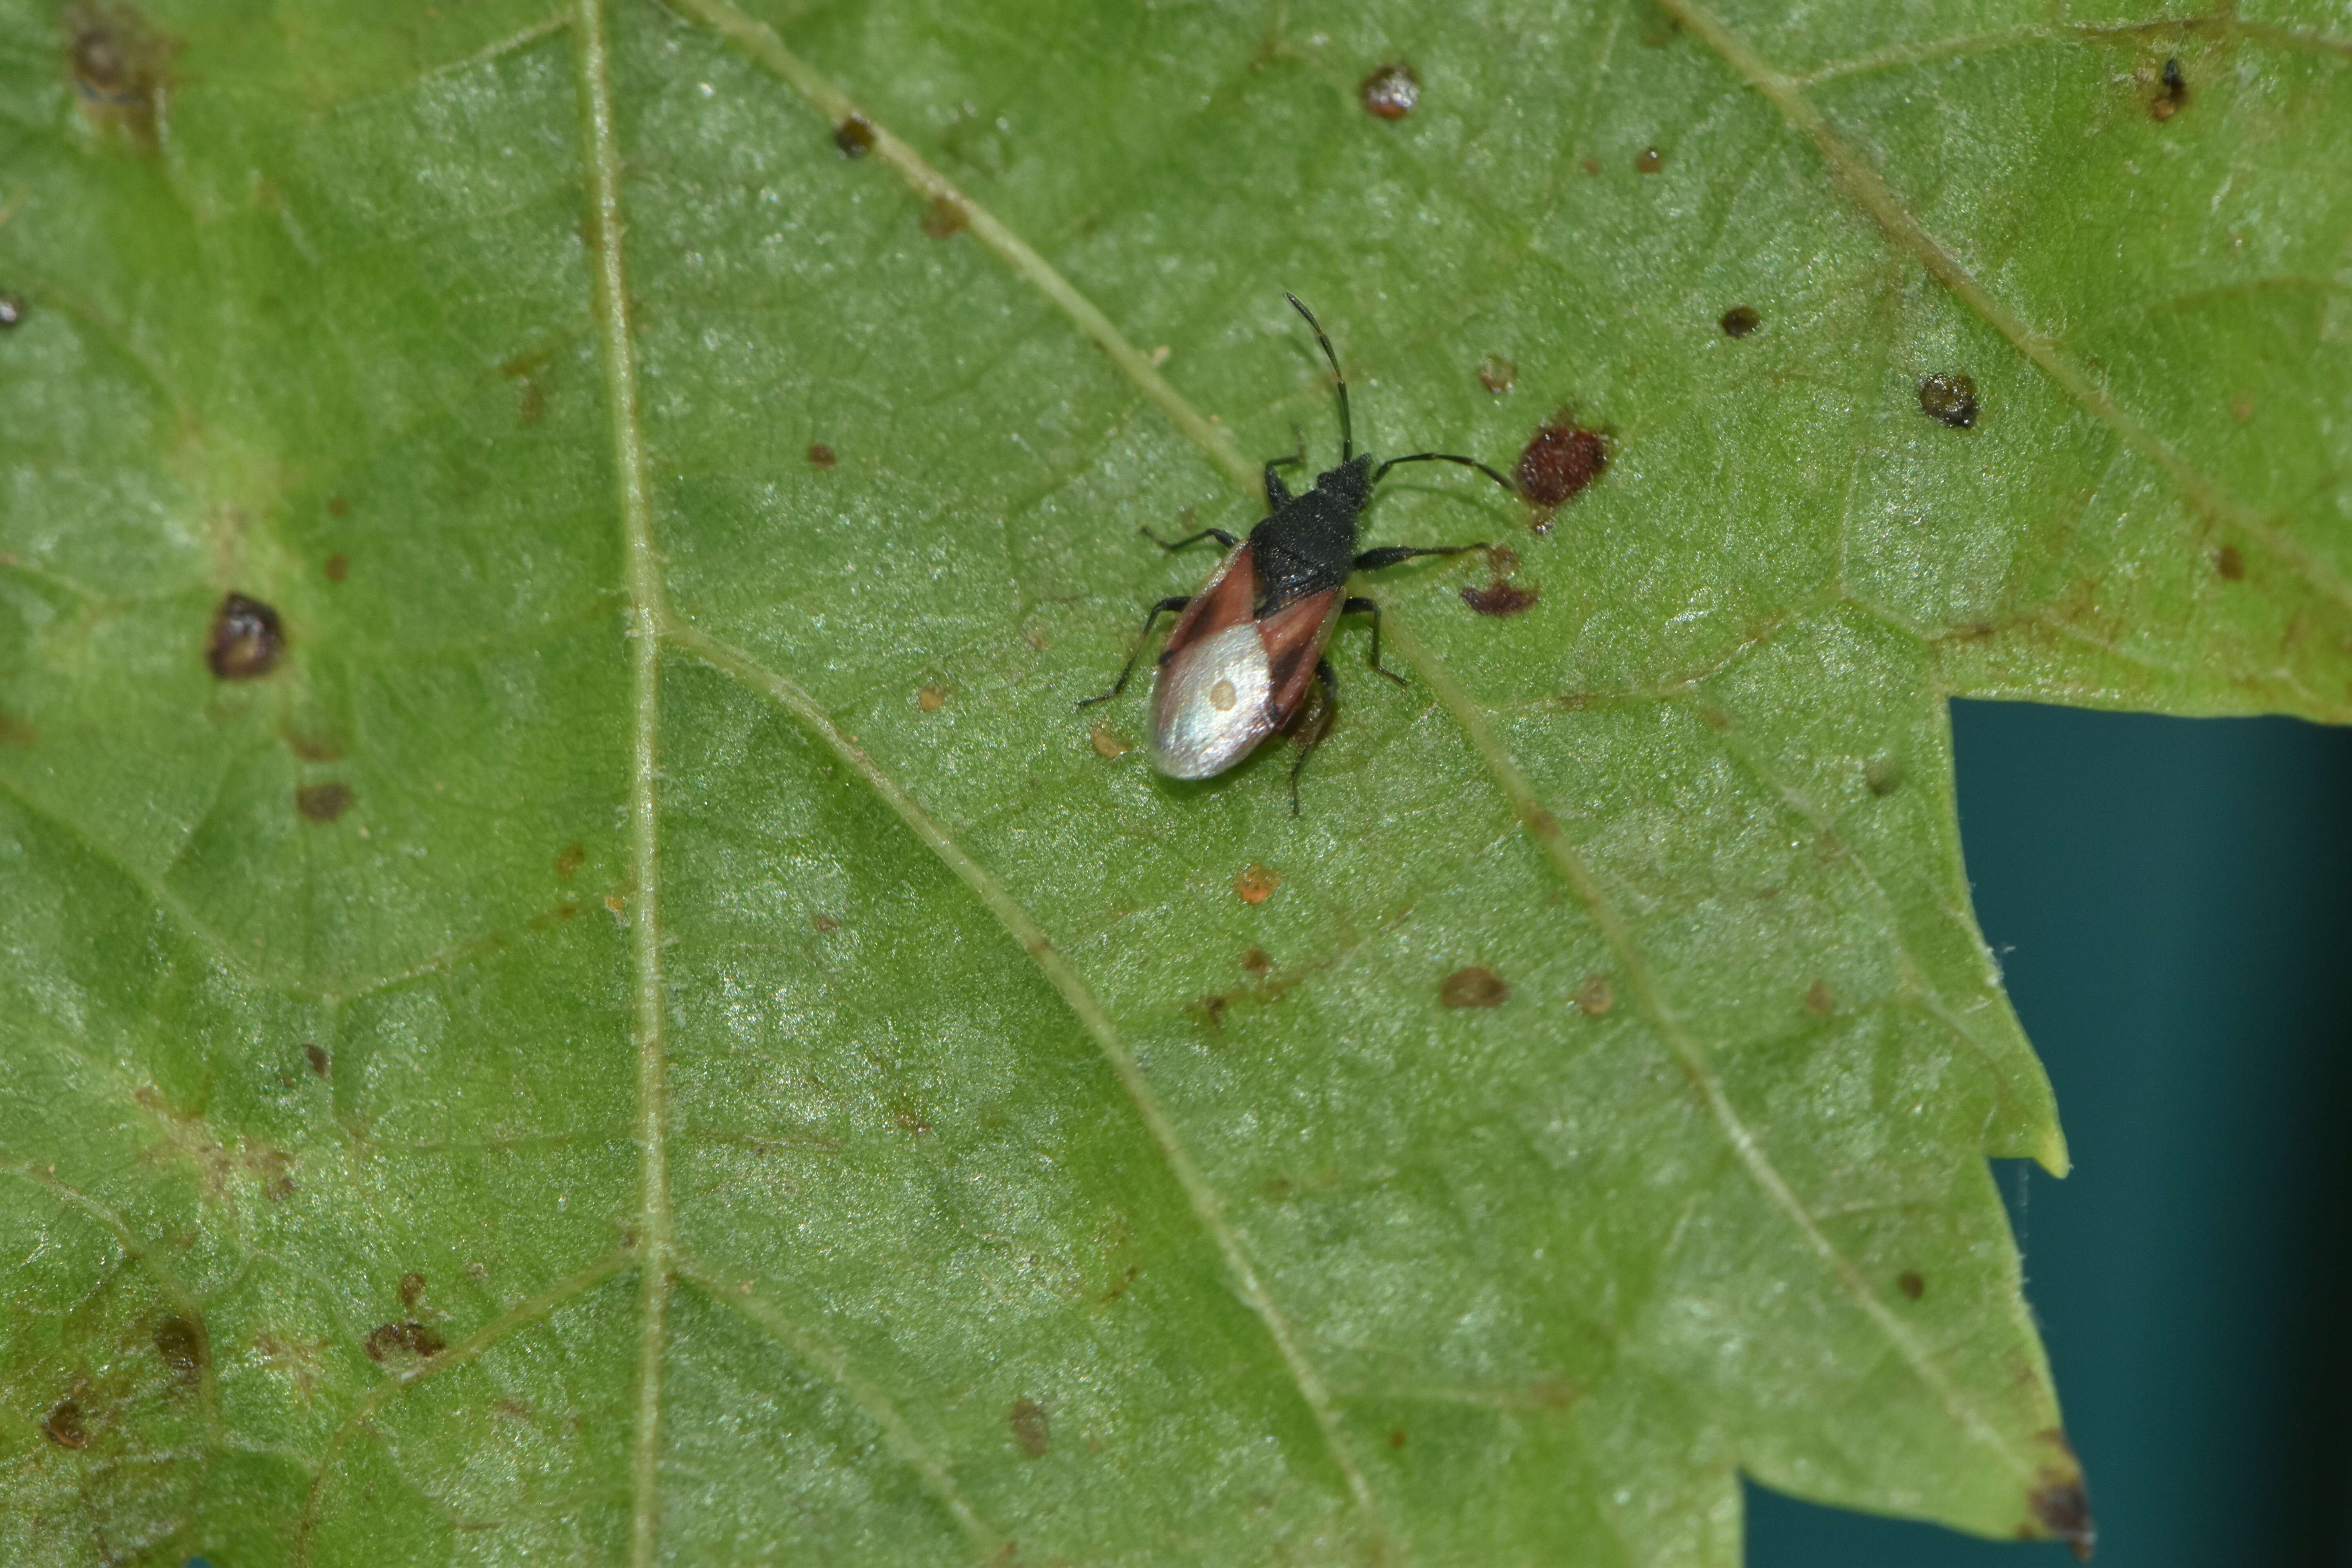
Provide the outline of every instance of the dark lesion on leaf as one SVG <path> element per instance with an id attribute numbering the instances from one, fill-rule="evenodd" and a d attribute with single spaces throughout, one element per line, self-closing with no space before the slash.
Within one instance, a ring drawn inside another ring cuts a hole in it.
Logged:
<path id="1" fill-rule="evenodd" d="M 1008 1415 L 1008 1425 L 1014 1441 L 1023 1453 L 1033 1459 L 1046 1454 L 1049 1443 L 1049 1422 L 1046 1411 L 1034 1400 L 1024 1397 L 1013 1405 Z"/>
<path id="2" fill-rule="evenodd" d="M 296 792 L 297 809 L 304 818 L 316 823 L 331 823 L 341 816 L 353 803 L 355 797 L 348 786 L 337 781 L 328 781 L 323 783 L 301 786 Z"/>
<path id="3" fill-rule="evenodd" d="M 1523 449 L 1513 474 L 1516 488 L 1534 510 L 1529 527 L 1538 533 L 1549 532 L 1556 510 L 1582 492 L 1603 474 L 1610 458 L 1607 440 L 1601 432 L 1582 426 L 1571 410 L 1562 408 L 1538 426 Z"/>
<path id="4" fill-rule="evenodd" d="M 1446 976 L 1440 984 L 1439 996 L 1442 1004 L 1450 1008 L 1490 1008 L 1501 1005 L 1509 995 L 1509 985 L 1491 969 L 1474 965 L 1456 970 Z"/>
<path id="5" fill-rule="evenodd" d="M 382 1324 L 369 1333 L 363 1342 L 367 1353 L 381 1363 L 396 1355 L 429 1360 L 446 1350 L 446 1340 L 429 1325 L 412 1321 L 404 1322 Z"/>
<path id="6" fill-rule="evenodd" d="M 520 425 L 536 425 L 544 417 L 551 371 L 557 353 L 551 346 L 514 354 L 497 367 L 501 377 L 517 384 L 517 416 Z"/>
<path id="7" fill-rule="evenodd" d="M 1951 373 L 1935 373 L 1923 380 L 1918 388 L 1918 403 L 1923 413 L 1951 428 L 1971 429 L 1979 418 L 1979 407 L 1976 385 L 1971 376 Z"/>
<path id="8" fill-rule="evenodd" d="M 1463 600 L 1475 613 L 1496 617 L 1507 617 L 1521 614 L 1534 605 L 1539 598 L 1539 585 L 1523 585 L 1510 580 L 1521 562 L 1517 554 L 1507 547 L 1493 546 L 1486 551 L 1491 580 L 1485 585 L 1465 586 L 1459 591 Z"/>
<path id="9" fill-rule="evenodd" d="M 2024 1539 L 2055 1539 L 2068 1543 L 2078 1561 L 2089 1562 L 2095 1547 L 2096 1530 L 2084 1481 L 2078 1470 L 2071 1473 L 2044 1475 L 2029 1499 L 2035 1523 L 2020 1531 Z"/>
<path id="10" fill-rule="evenodd" d="M 1366 112 L 1383 121 L 1395 121 L 1407 117 L 1418 104 L 1422 87 L 1417 74 L 1409 64 L 1397 62 L 1380 65 L 1363 79 L 1359 88 L 1360 100 Z"/>
<path id="11" fill-rule="evenodd" d="M 156 128 L 169 80 L 169 66 L 182 43 L 151 25 L 137 10 L 124 4 L 95 3 L 68 5 L 61 14 L 68 75 L 82 113 L 99 131 L 120 133 L 133 149 L 149 154 L 156 151 Z"/>
<path id="12" fill-rule="evenodd" d="M 924 209 L 920 220 L 921 231 L 930 238 L 944 240 L 962 232 L 969 224 L 969 210 L 962 200 L 952 195 L 943 193 L 933 197 Z"/>
<path id="13" fill-rule="evenodd" d="M 287 640 L 278 613 L 271 605 L 239 592 L 228 592 L 216 606 L 207 633 L 206 661 L 215 678 L 225 680 L 247 680 L 266 676 L 278 665 L 284 654 Z"/>
<path id="14" fill-rule="evenodd" d="M 89 1434 L 79 1402 L 72 1398 L 65 1398 L 53 1406 L 43 1423 L 44 1434 L 52 1444 L 72 1450 L 80 1450 L 88 1445 Z"/>
<path id="15" fill-rule="evenodd" d="M 164 1318 L 158 1324 L 152 1338 L 154 1348 L 166 1365 L 183 1377 L 194 1376 L 205 1359 L 204 1337 L 197 1326 L 186 1317 L 175 1314 Z"/>

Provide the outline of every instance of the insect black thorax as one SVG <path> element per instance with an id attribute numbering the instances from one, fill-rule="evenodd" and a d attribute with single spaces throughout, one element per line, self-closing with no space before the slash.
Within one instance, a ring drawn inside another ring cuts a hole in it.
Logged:
<path id="1" fill-rule="evenodd" d="M 1360 453 L 1336 468 L 1319 473 L 1312 489 L 1297 496 L 1269 497 L 1275 510 L 1248 534 L 1259 576 L 1255 612 L 1262 619 L 1284 605 L 1312 594 L 1342 586 L 1352 572 L 1359 537 L 1359 521 L 1372 495 L 1372 458 Z M 1270 489 L 1281 482 L 1269 477 Z"/>

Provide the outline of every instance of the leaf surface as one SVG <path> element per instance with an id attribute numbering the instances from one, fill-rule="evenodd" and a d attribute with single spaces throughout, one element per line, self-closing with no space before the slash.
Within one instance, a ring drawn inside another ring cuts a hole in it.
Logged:
<path id="1" fill-rule="evenodd" d="M 2039 7 L 1018 5 L 441 6 L 12 4 L 0 26 L 0 1256 L 8 1257 L 0 1556 L 41 1562 L 1737 1562 L 1738 1478 L 1998 1535 L 2087 1537 L 2088 1518 L 1986 1156 L 2066 1163 L 2053 1106 L 1969 913 L 1942 701 L 1954 694 L 2342 721 L 2352 679 L 2346 283 L 2352 48 L 2315 5 L 2189 18 Z M 1549 422 L 1601 434 L 1607 468 L 1548 517 L 1454 468 L 1401 469 L 1365 519 L 1369 542 L 1509 543 L 1370 577 L 1404 689 L 1370 678 L 1357 622 L 1334 644 L 1342 715 L 1290 815 L 1281 745 L 1204 785 L 1159 780 L 1141 754 L 1146 697 L 1076 713 L 1130 649 L 1141 606 L 1206 574 L 1137 532 L 1250 525 L 1264 457 L 1333 451 L 1328 379 L 1283 289 L 1332 328 L 1372 451 L 1460 450 L 1506 468 Z M 1368 113 L 1363 83 L 1401 65 L 1418 90 L 1402 119 Z M 1498 581 L 1536 597 L 1507 616 L 1470 603 Z"/>

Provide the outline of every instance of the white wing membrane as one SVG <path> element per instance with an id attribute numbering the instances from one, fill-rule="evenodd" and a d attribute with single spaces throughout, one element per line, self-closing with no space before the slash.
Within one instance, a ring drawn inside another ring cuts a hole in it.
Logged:
<path id="1" fill-rule="evenodd" d="M 1160 773 L 1179 779 L 1202 779 L 1215 775 L 1240 760 L 1274 728 L 1268 710 L 1270 675 L 1265 646 L 1255 622 L 1243 622 L 1187 647 L 1158 672 L 1151 763 Z"/>

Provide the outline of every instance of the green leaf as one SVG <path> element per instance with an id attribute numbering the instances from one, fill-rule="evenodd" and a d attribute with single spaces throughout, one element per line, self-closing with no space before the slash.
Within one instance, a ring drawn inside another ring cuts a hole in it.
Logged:
<path id="1" fill-rule="evenodd" d="M 2088 1518 L 1986 1156 L 2066 1163 L 2051 1099 L 1968 910 L 1943 703 L 1953 693 L 2342 721 L 2352 687 L 2347 42 L 2310 4 L 2191 20 L 2041 7 L 1363 5 L 1134 7 L 914 0 L 739 13 L 724 0 L 404 6 L 6 2 L 0 31 L 0 1256 L 12 1259 L 0 1376 L 0 1556 L 11 1562 L 967 1561 L 1736 1563 L 1739 1478 L 1993 1534 L 2087 1538 Z M 1421 561 L 1370 578 L 1404 689 L 1369 678 L 1357 624 L 1336 641 L 1343 715 L 1289 810 L 1282 745 L 1203 785 L 1146 767 L 1144 694 L 1086 713 L 1151 600 L 1197 584 L 1209 557 L 1163 558 L 1137 530 L 1249 525 L 1262 457 L 1334 450 L 1328 379 L 1283 289 L 1331 327 L 1372 450 L 1451 449 L 1505 468 L 1554 416 L 1606 436 L 1607 468 L 1546 521 L 1460 469 L 1401 469 L 1366 519 L 1374 543 L 1508 540 L 1518 562 Z M 1419 84 L 1408 115 L 1368 113 L 1362 82 L 1402 63 Z M 1463 598 L 1498 573 L 1537 601 L 1497 618 Z"/>

